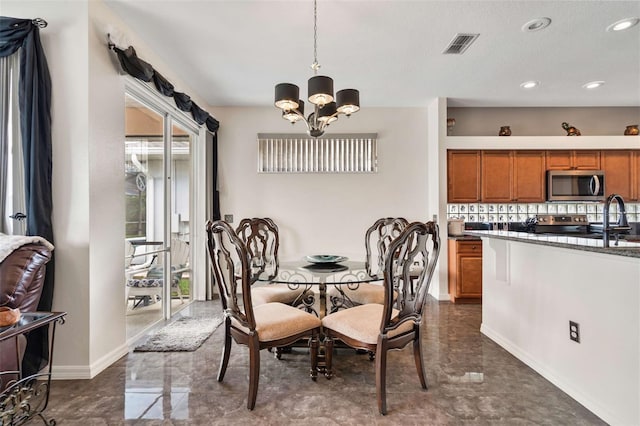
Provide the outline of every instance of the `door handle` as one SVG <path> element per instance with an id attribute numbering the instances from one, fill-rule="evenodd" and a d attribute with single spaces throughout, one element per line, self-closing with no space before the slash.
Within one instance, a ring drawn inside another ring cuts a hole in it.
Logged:
<path id="1" fill-rule="evenodd" d="M 594 196 L 598 195 L 600 190 L 600 180 L 598 176 L 597 175 L 593 175 L 590 182 L 590 187 L 591 191 Z"/>

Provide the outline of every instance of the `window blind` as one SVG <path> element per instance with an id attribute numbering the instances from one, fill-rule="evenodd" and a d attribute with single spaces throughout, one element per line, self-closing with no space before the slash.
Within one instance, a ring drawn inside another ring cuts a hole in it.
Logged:
<path id="1" fill-rule="evenodd" d="M 319 138 L 313 138 L 303 134 L 258 134 L 258 173 L 377 173 L 377 134 L 373 133 L 366 134 L 334 134 Z"/>

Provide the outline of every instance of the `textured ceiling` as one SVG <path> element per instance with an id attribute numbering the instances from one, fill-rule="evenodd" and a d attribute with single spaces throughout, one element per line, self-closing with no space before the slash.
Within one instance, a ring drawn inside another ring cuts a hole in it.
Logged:
<path id="1" fill-rule="evenodd" d="M 486 1 L 318 0 L 318 60 L 322 66 L 321 73 L 333 77 L 335 89 L 356 88 L 360 90 L 362 107 L 407 107 L 426 106 L 434 97 L 448 97 L 452 106 L 640 106 L 640 25 L 621 32 L 606 31 L 607 26 L 623 18 L 640 16 L 640 1 Z M 212 106 L 265 106 L 273 104 L 273 86 L 281 81 L 300 85 L 302 97 L 306 97 L 306 83 L 312 72 L 309 66 L 313 60 L 313 2 L 309 0 L 272 1 L 268 0 L 197 1 L 183 0 L 108 0 L 107 4 L 147 45 Z M 462 56 L 441 54 L 457 33 L 480 33 L 479 37 Z M 547 16 L 553 21 L 547 29 L 526 33 L 520 29 L 527 21 Z M 581 85 L 594 80 L 604 80 L 606 85 L 594 90 L 584 90 Z M 525 80 L 539 80 L 541 85 L 527 92 L 519 86 Z"/>

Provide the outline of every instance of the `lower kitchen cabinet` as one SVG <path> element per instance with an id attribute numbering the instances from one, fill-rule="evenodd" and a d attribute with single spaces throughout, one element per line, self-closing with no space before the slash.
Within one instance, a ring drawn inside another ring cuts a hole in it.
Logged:
<path id="1" fill-rule="evenodd" d="M 454 303 L 480 303 L 482 300 L 482 240 L 448 239 L 448 279 L 450 300 Z"/>

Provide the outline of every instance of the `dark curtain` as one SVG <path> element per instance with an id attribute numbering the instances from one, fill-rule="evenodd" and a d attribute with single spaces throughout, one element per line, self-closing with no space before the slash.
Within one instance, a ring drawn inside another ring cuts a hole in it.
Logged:
<path id="1" fill-rule="evenodd" d="M 212 220 L 217 220 L 221 219 L 218 185 L 218 151 L 217 147 L 218 143 L 217 133 L 214 133 L 212 139 L 212 186 L 211 184 L 212 192 Z"/>
<path id="2" fill-rule="evenodd" d="M 27 235 L 40 236 L 54 244 L 51 216 L 52 210 L 52 151 L 50 107 L 51 103 L 51 81 L 46 59 L 40 40 L 39 29 L 34 20 L 0 17 L 0 57 L 8 56 L 20 49 L 19 97 L 20 127 L 24 157 L 27 227 Z M 48 347 L 48 329 L 44 327 L 29 333 L 26 351 L 23 361 L 23 374 L 27 376 L 38 371 L 47 364 L 49 358 Z M 46 268 L 46 275 L 38 310 L 51 311 L 54 286 L 54 258 L 52 257 Z"/>

